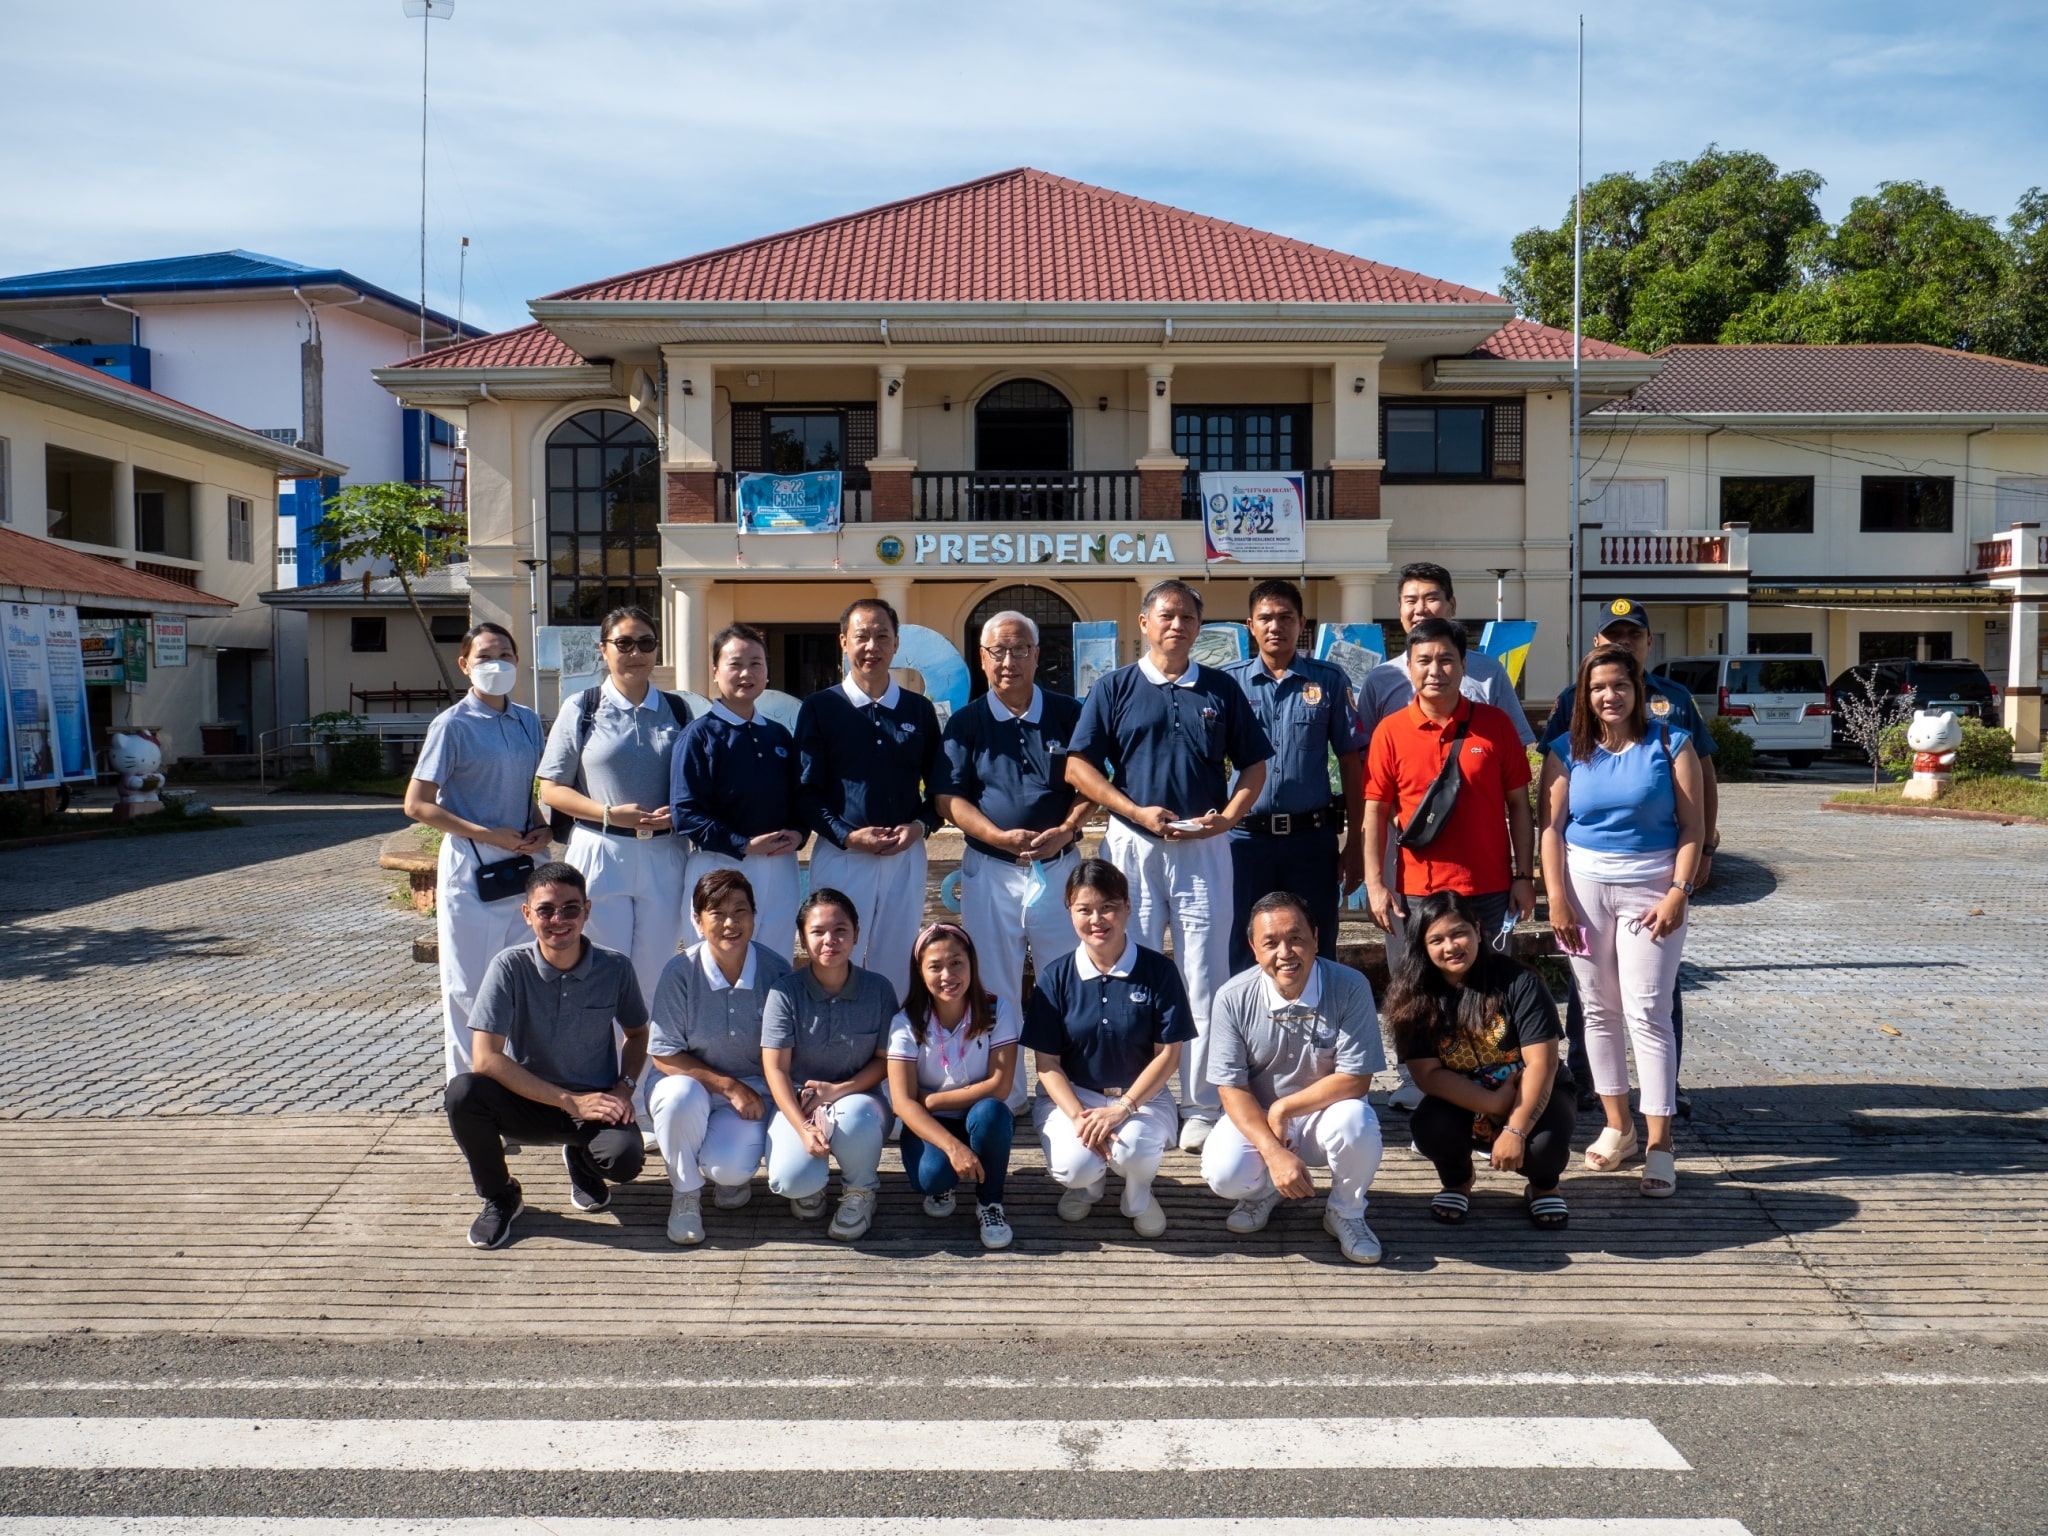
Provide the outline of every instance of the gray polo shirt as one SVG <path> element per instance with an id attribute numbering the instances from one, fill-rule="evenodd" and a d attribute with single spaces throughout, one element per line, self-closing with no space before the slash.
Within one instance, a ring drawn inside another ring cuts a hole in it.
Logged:
<path id="1" fill-rule="evenodd" d="M 650 687 L 643 703 L 634 707 L 609 679 L 601 685 L 599 701 L 579 756 L 577 738 L 581 712 L 579 694 L 565 700 L 549 735 L 538 776 L 574 788 L 604 805 L 634 804 L 651 811 L 668 803 L 671 751 L 689 720 L 678 722 L 660 690 Z"/>
<path id="2" fill-rule="evenodd" d="M 899 1004 L 892 984 L 882 975 L 855 966 L 838 996 L 829 998 L 817 985 L 808 967 L 783 977 L 770 986 L 762 1011 L 761 1048 L 793 1050 L 790 1075 L 799 1085 L 805 1081 L 843 1082 L 858 1073 L 881 1049 Z"/>
<path id="3" fill-rule="evenodd" d="M 491 963 L 480 986 L 470 1022 L 471 1031 L 503 1036 L 510 1059 L 555 1086 L 583 1091 L 604 1090 L 618 1081 L 620 1064 L 613 1026 L 629 1031 L 646 1026 L 649 1017 L 629 958 L 585 940 L 583 957 L 569 970 L 557 970 L 542 957 L 538 941 L 500 952 Z"/>
<path id="4" fill-rule="evenodd" d="M 664 1056 L 688 1053 L 714 1071 L 735 1078 L 760 1080 L 763 1009 L 771 986 L 791 973 L 791 963 L 760 943 L 752 944 L 738 983 L 727 983 L 707 943 L 701 942 L 670 959 L 655 988 L 649 1053 Z"/>
<path id="5" fill-rule="evenodd" d="M 543 734 L 539 718 L 530 708 L 511 702 L 501 711 L 479 701 L 473 691 L 436 716 L 428 727 L 412 777 L 437 786 L 436 802 L 455 815 L 483 827 L 525 829 L 538 825 L 531 786 L 542 754 Z"/>
<path id="6" fill-rule="evenodd" d="M 1211 1009 L 1208 1078 L 1212 1085 L 1248 1089 L 1265 1107 L 1334 1073 L 1368 1075 L 1384 1069 L 1385 1061 L 1371 988 L 1364 977 L 1350 967 L 1319 958 L 1309 984 L 1296 1004 L 1284 1001 L 1261 969 L 1253 968 L 1236 975 L 1216 993 Z"/>
<path id="7" fill-rule="evenodd" d="M 1460 694 L 1477 702 L 1489 703 L 1507 713 L 1525 747 L 1535 745 L 1537 740 L 1502 662 L 1474 649 L 1465 655 L 1465 671 Z M 1358 713 L 1368 741 L 1382 719 L 1405 708 L 1415 695 L 1404 656 L 1395 656 L 1371 670 L 1358 698 Z"/>

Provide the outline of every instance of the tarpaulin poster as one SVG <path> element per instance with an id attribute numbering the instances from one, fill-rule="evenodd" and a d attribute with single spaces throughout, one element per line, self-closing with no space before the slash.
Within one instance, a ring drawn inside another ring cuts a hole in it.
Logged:
<path id="1" fill-rule="evenodd" d="M 85 680 L 78 615 L 74 607 L 51 605 L 44 608 L 45 662 L 52 704 L 54 745 L 60 777 L 67 782 L 94 779 L 95 771 L 86 704 Z"/>
<path id="2" fill-rule="evenodd" d="M 43 606 L 9 602 L 0 606 L 0 648 L 4 648 L 5 675 L 9 714 L 13 730 L 12 755 L 18 787 L 28 789 L 53 786 L 60 782 L 53 736 L 53 715 L 45 653 Z"/>
<path id="3" fill-rule="evenodd" d="M 1487 622 L 1478 647 L 1483 653 L 1501 662 L 1512 683 L 1518 686 L 1538 627 L 1535 621 L 1498 621 Z"/>
<path id="4" fill-rule="evenodd" d="M 1348 624 L 1331 622 L 1317 624 L 1313 656 L 1337 666 L 1345 675 L 1351 686 L 1354 702 L 1363 695 L 1366 679 L 1370 672 L 1385 659 L 1379 648 L 1385 641 L 1379 624 L 1369 623 Z"/>
<path id="5" fill-rule="evenodd" d="M 1300 473 L 1245 473 L 1203 472 L 1199 478 L 1208 559 L 1258 563 L 1300 564 L 1305 561 L 1305 476 Z"/>
<path id="6" fill-rule="evenodd" d="M 1244 625 L 1230 622 L 1210 622 L 1202 625 L 1190 650 L 1191 659 L 1196 665 L 1219 668 L 1248 658 L 1253 653 L 1249 631 Z"/>
<path id="7" fill-rule="evenodd" d="M 737 483 L 737 522 L 740 532 L 757 534 L 831 532 L 840 528 L 842 479 L 838 470 L 789 474 L 759 473 L 742 474 Z"/>
<path id="8" fill-rule="evenodd" d="M 1072 637 L 1075 695 L 1084 699 L 1095 683 L 1118 667 L 1118 627 L 1114 620 L 1081 621 L 1074 624 Z"/>

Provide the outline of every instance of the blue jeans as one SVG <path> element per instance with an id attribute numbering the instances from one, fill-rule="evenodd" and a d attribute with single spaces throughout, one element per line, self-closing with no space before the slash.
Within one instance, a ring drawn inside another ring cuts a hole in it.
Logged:
<path id="1" fill-rule="evenodd" d="M 1002 1099 L 983 1099 L 971 1105 L 964 1117 L 934 1116 L 951 1136 L 966 1143 L 980 1161 L 985 1176 L 976 1188 L 976 1199 L 981 1204 L 1001 1203 L 1014 1134 L 1014 1116 Z M 960 1180 L 944 1153 L 919 1139 L 905 1122 L 898 1147 L 909 1182 L 922 1194 L 936 1197 L 955 1190 Z"/>

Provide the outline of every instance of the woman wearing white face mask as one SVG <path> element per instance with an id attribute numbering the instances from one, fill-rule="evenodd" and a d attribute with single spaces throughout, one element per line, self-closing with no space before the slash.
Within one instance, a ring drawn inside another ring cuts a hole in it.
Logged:
<path id="1" fill-rule="evenodd" d="M 545 739 L 538 715 L 509 699 L 517 680 L 517 648 L 508 630 L 483 622 L 464 635 L 457 663 L 472 684 L 471 691 L 431 721 L 404 801 L 408 817 L 443 832 L 436 913 L 444 1017 L 446 1074 L 449 1079 L 471 1070 L 470 1013 L 486 970 L 497 953 L 528 938 L 521 911 L 524 876 L 550 843 L 548 828 L 533 804 L 533 784 Z"/>

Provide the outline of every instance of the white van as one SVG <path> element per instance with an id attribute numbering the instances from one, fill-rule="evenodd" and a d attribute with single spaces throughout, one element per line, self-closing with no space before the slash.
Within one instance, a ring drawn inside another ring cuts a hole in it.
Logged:
<path id="1" fill-rule="evenodd" d="M 1702 717 L 1724 716 L 1750 737 L 1759 752 L 1781 754 L 1793 768 L 1809 767 L 1831 747 L 1832 705 L 1824 660 L 1816 655 L 1710 655 L 1675 658 L 1652 670 L 1688 688 Z"/>

